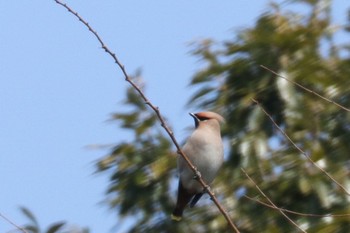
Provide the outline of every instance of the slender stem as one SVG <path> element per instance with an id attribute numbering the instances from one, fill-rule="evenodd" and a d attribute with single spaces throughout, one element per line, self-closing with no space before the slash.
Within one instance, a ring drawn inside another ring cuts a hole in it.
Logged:
<path id="1" fill-rule="evenodd" d="M 338 218 L 345 217 L 349 218 L 350 214 L 317 214 L 303 213 L 290 210 L 283 208 L 275 207 L 265 202 L 259 200 L 255 198 L 250 197 L 246 195 L 244 195 L 244 197 L 252 201 L 254 201 L 260 204 L 273 209 L 281 210 L 281 211 L 296 215 L 307 217 L 315 217 L 320 218 L 327 217 L 331 217 Z"/>
<path id="2" fill-rule="evenodd" d="M 305 87 L 300 84 L 281 75 L 267 67 L 263 65 L 261 65 L 259 66 L 266 70 L 267 70 L 272 73 L 278 77 L 279 77 L 297 86 L 305 91 L 306 91 L 313 94 L 322 99 L 333 104 L 342 109 L 348 112 L 350 112 L 350 109 L 345 107 L 338 103 L 330 99 L 325 97 L 318 93 L 312 90 Z"/>
<path id="3" fill-rule="evenodd" d="M 182 156 L 192 170 L 198 178 L 198 182 L 202 185 L 204 189 L 209 195 L 227 221 L 229 225 L 236 233 L 240 232 L 233 222 L 231 220 L 227 212 L 221 205 L 215 196 L 215 195 L 210 189 L 209 185 L 206 184 L 201 177 L 200 173 L 198 170 L 191 162 L 181 149 L 181 148 L 174 135 L 174 134 L 166 123 L 163 117 L 160 112 L 159 108 L 151 103 L 138 85 L 132 80 L 130 78 L 126 71 L 125 66 L 121 63 L 117 57 L 105 44 L 101 38 L 98 34 L 78 13 L 74 11 L 66 4 L 58 0 L 53 0 L 58 4 L 62 6 L 68 10 L 72 14 L 77 17 L 79 21 L 83 23 L 88 29 L 96 38 L 99 42 L 106 53 L 110 55 L 121 70 L 124 76 L 126 81 L 138 92 L 141 97 L 145 102 L 156 114 L 162 126 L 165 130 L 171 139 L 173 143 L 177 149 L 177 153 Z"/>
<path id="4" fill-rule="evenodd" d="M 307 160 L 308 160 L 323 173 L 330 179 L 339 187 L 348 195 L 350 196 L 350 194 L 348 190 L 341 184 L 330 174 L 315 162 L 312 160 L 310 156 L 309 156 L 294 142 L 280 126 L 276 123 L 272 117 L 261 105 L 257 100 L 253 99 L 252 100 L 253 102 L 257 104 L 264 113 L 270 120 L 274 125 L 284 136 L 300 153 L 304 155 Z"/>
<path id="5" fill-rule="evenodd" d="M 18 225 L 2 214 L 0 212 L 0 217 L 2 218 L 10 224 L 19 230 L 24 233 L 29 233 L 26 231 L 27 230 L 23 228 Z"/>
<path id="6" fill-rule="evenodd" d="M 290 223 L 296 227 L 302 232 L 306 233 L 306 231 L 301 228 L 291 219 L 279 208 L 274 204 L 271 200 L 260 188 L 255 182 L 247 173 L 242 167 L 241 169 L 242 171 L 250 181 L 254 184 L 256 188 L 264 197 L 274 208 L 275 209 L 279 211 Z"/>

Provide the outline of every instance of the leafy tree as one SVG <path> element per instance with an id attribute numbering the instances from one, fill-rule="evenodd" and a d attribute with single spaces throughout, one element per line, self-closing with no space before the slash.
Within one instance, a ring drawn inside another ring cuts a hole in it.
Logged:
<path id="1" fill-rule="evenodd" d="M 228 122 L 225 134 L 231 141 L 231 152 L 226 163 L 227 167 L 221 175 L 223 181 L 234 180 L 230 188 L 224 188 L 229 192 L 243 188 L 249 196 L 259 195 L 254 186 L 241 175 L 239 169 L 232 173 L 232 167 L 244 166 L 278 206 L 300 212 L 321 214 L 330 213 L 348 213 L 348 196 L 313 165 L 275 128 L 269 118 L 251 100 L 256 99 L 271 116 L 286 132 L 313 160 L 326 168 L 336 180 L 345 185 L 349 182 L 348 158 L 349 146 L 346 140 L 349 135 L 349 118 L 347 112 L 321 99 L 303 91 L 294 85 L 261 68 L 262 64 L 296 82 L 344 105 L 349 106 L 349 92 L 346 84 L 349 84 L 347 60 L 340 57 L 332 39 L 329 1 L 294 1 L 306 4 L 310 10 L 309 15 L 302 15 L 292 12 L 283 12 L 277 4 L 272 11 L 263 15 L 258 19 L 254 28 L 243 30 L 233 42 L 225 42 L 222 49 L 212 50 L 212 43 L 207 42 L 198 47 L 195 51 L 208 65 L 192 79 L 192 84 L 202 86 L 191 102 L 196 102 L 197 106 L 214 108 L 224 113 Z M 242 220 L 240 229 L 249 232 L 291 232 L 294 228 L 285 218 L 276 211 L 259 206 L 255 203 L 241 199 L 233 207 L 236 218 Z M 294 220 L 310 232 L 319 232 L 326 224 L 328 232 L 348 232 L 350 228 L 349 221 L 344 218 L 334 218 L 327 223 L 321 218 L 313 218 L 302 216 L 293 216 Z"/>
<path id="2" fill-rule="evenodd" d="M 308 9 L 308 13 L 302 14 L 282 9 L 278 4 L 272 4 L 270 10 L 258 18 L 254 27 L 240 31 L 234 39 L 219 44 L 209 40 L 202 41 L 194 50 L 194 54 L 203 60 L 207 65 L 192 78 L 191 85 L 197 86 L 198 92 L 189 100 L 190 104 L 199 108 L 214 110 L 224 115 L 227 120 L 224 135 L 230 150 L 225 164 L 213 186 L 219 198 L 229 211 L 241 232 L 297 232 L 296 228 L 277 211 L 247 199 L 244 195 L 250 196 L 266 202 L 253 184 L 244 176 L 239 168 L 243 167 L 277 206 L 304 213 L 325 214 L 349 214 L 349 196 L 304 156 L 309 157 L 326 170 L 340 183 L 349 186 L 349 154 L 350 120 L 348 112 L 280 78 L 259 66 L 263 65 L 312 90 L 345 106 L 350 106 L 349 77 L 350 58 L 341 55 L 345 48 L 336 45 L 333 40 L 334 32 L 330 16 L 331 0 L 309 1 L 293 1 Z M 169 193 L 175 166 L 175 154 L 172 146 L 160 127 L 155 116 L 130 88 L 125 103 L 131 109 L 127 112 L 114 114 L 114 119 L 121 123 L 121 127 L 132 132 L 132 140 L 119 143 L 113 150 L 111 154 L 101 159 L 97 165 L 98 171 L 110 174 L 110 183 L 107 192 L 107 202 L 121 217 L 134 217 L 134 223 L 129 232 L 224 232 L 228 229 L 225 220 L 212 205 L 201 205 L 186 212 L 184 220 L 179 223 L 171 222 L 168 216 L 174 204 L 172 198 L 176 195 Z M 330 217 L 326 218 L 287 214 L 308 232 L 350 232 L 350 217 Z M 252 99 L 257 100 L 273 119 L 306 154 L 301 153 L 290 143 Z"/>

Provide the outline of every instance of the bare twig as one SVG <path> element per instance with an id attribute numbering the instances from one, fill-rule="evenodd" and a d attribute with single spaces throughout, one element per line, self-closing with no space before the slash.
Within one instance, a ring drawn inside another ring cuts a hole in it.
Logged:
<path id="1" fill-rule="evenodd" d="M 325 170 L 321 167 L 315 162 L 298 146 L 296 144 L 286 133 L 283 129 L 281 129 L 271 116 L 261 105 L 257 100 L 253 99 L 252 100 L 253 102 L 257 104 L 264 113 L 271 121 L 274 125 L 295 148 L 302 154 L 316 167 L 322 172 L 330 179 L 336 184 L 348 195 L 350 195 L 349 191 L 334 178 Z"/>
<path id="2" fill-rule="evenodd" d="M 244 197 L 250 200 L 260 203 L 260 204 L 273 209 L 281 210 L 281 211 L 296 215 L 307 217 L 315 217 L 319 218 L 328 217 L 338 217 L 336 218 L 345 217 L 349 217 L 350 215 L 350 214 L 326 214 L 322 215 L 320 214 L 314 214 L 304 213 L 293 211 L 286 209 L 277 207 L 277 208 L 269 204 L 259 200 L 255 198 L 250 197 L 246 195 L 244 195 Z"/>
<path id="3" fill-rule="evenodd" d="M 145 102 L 156 114 L 162 126 L 169 136 L 177 149 L 177 153 L 183 157 L 191 169 L 195 174 L 199 183 L 203 186 L 204 189 L 209 195 L 220 211 L 227 221 L 229 225 L 235 232 L 239 233 L 239 230 L 231 220 L 227 212 L 221 205 L 210 188 L 203 180 L 199 171 L 191 162 L 181 149 L 181 148 L 174 135 L 174 134 L 166 123 L 157 106 L 153 105 L 134 81 L 130 79 L 130 78 L 126 71 L 125 66 L 121 63 L 117 57 L 105 44 L 101 38 L 98 34 L 78 13 L 74 11 L 66 4 L 58 0 L 53 0 L 58 4 L 65 8 L 87 27 L 90 32 L 94 35 L 99 42 L 106 53 L 110 55 L 121 70 L 124 76 L 126 81 L 138 92 L 141 97 Z"/>
<path id="4" fill-rule="evenodd" d="M 18 225 L 2 214 L 0 212 L 0 217 L 2 218 L 7 222 L 19 230 L 24 233 L 28 233 L 26 230 Z"/>
<path id="5" fill-rule="evenodd" d="M 314 91 L 303 86 L 298 83 L 283 76 L 274 71 L 263 65 L 261 65 L 259 66 L 266 70 L 267 70 L 279 77 L 291 83 L 308 92 L 311 93 L 324 100 L 335 105 L 340 108 L 348 112 L 350 112 L 350 109 L 343 106 L 330 99 L 329 99 Z"/>
<path id="6" fill-rule="evenodd" d="M 271 200 L 260 188 L 255 182 L 247 173 L 242 167 L 241 169 L 242 171 L 249 180 L 254 184 L 256 188 L 264 197 L 274 208 L 275 209 L 279 211 L 290 223 L 296 227 L 302 232 L 306 233 L 307 232 L 300 227 L 291 219 L 279 208 L 274 204 Z"/>

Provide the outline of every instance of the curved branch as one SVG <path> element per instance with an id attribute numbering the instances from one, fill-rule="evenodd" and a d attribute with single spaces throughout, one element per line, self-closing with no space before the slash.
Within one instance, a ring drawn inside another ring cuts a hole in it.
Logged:
<path id="1" fill-rule="evenodd" d="M 90 32 L 94 35 L 99 42 L 106 53 L 110 55 L 121 70 L 124 76 L 126 81 L 138 92 L 140 96 L 145 102 L 156 114 L 162 126 L 169 136 L 177 149 L 177 153 L 183 157 L 189 166 L 198 178 L 198 182 L 202 185 L 204 189 L 209 195 L 220 211 L 227 221 L 232 230 L 238 233 L 240 232 L 233 222 L 231 220 L 227 212 L 221 205 L 210 188 L 203 180 L 200 173 L 197 169 L 191 162 L 181 149 L 181 148 L 169 126 L 166 123 L 157 106 L 153 105 L 134 81 L 132 81 L 126 71 L 125 66 L 121 63 L 117 57 L 105 44 L 101 38 L 98 34 L 78 13 L 74 11 L 66 4 L 58 0 L 53 0 L 58 4 L 65 8 L 87 27 Z"/>

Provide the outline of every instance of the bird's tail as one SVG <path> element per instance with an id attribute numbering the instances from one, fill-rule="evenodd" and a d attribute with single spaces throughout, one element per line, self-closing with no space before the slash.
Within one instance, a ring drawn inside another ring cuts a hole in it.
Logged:
<path id="1" fill-rule="evenodd" d="M 194 194 L 187 191 L 183 186 L 180 180 L 179 182 L 178 191 L 177 202 L 174 210 L 171 216 L 171 219 L 175 221 L 180 221 L 182 217 L 184 209 L 191 200 L 193 198 Z"/>

